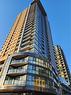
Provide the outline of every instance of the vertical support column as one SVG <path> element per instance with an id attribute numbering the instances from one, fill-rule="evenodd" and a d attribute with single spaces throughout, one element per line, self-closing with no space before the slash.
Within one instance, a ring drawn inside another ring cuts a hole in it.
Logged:
<path id="1" fill-rule="evenodd" d="M 0 87 L 3 87 L 4 81 L 9 67 L 9 65 L 11 61 L 11 58 L 13 57 L 7 57 L 9 58 L 5 61 L 4 66 L 2 69 L 2 73 L 3 72 L 1 76 L 0 83 Z"/>

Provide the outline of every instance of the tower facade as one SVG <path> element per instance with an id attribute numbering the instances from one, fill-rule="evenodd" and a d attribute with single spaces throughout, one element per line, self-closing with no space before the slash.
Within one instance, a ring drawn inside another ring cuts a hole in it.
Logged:
<path id="1" fill-rule="evenodd" d="M 17 17 L 16 21 L 13 26 L 6 40 L 4 45 L 3 46 L 0 57 L 0 65 L 2 68 L 1 67 L 0 86 L 0 92 L 4 95 L 3 93 L 7 93 L 7 95 L 32 95 L 43 94 L 50 95 L 48 94 L 54 95 L 59 94 L 59 82 L 58 75 L 56 67 L 56 65 L 53 48 L 53 44 L 50 27 L 46 12 L 45 11 L 40 1 L 38 0 L 34 0 L 31 4 L 29 8 L 28 8 Z"/>
<path id="2" fill-rule="evenodd" d="M 3 68 L 4 64 L 8 57 L 9 56 L 15 53 L 15 52 L 19 52 L 18 51 L 19 46 L 22 33 L 23 28 L 25 24 L 26 19 L 25 21 L 26 17 L 27 18 L 28 11 L 29 7 L 28 9 L 24 10 L 24 12 L 23 12 L 18 15 L 16 20 L 14 24 L 13 25 L 13 26 L 10 31 L 10 33 L 9 33 L 3 46 L 1 51 L 0 52 L 0 77 L 3 71 L 2 66 Z"/>
<path id="3" fill-rule="evenodd" d="M 57 67 L 59 77 L 61 77 L 65 79 L 69 86 L 71 84 L 70 81 L 71 81 L 70 78 L 70 72 L 66 61 L 64 53 L 62 49 L 59 45 L 57 45 L 53 48 L 55 49 L 55 54 Z"/>

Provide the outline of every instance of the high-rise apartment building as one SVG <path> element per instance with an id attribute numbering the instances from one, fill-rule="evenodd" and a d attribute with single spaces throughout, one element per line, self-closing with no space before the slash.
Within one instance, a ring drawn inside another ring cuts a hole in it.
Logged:
<path id="1" fill-rule="evenodd" d="M 54 55 L 52 38 L 49 23 L 46 12 L 45 11 L 40 1 L 38 0 L 34 0 L 31 4 L 29 8 L 28 8 L 19 15 L 16 20 L 6 40 L 4 45 L 3 46 L 0 57 L 0 65 L 2 68 L 1 67 L 0 85 L 0 92 L 3 92 L 0 94 L 5 95 L 2 93 L 6 92 L 4 93 L 6 94 L 7 91 L 7 95 L 28 95 L 41 94 L 39 95 L 46 93 L 44 94 L 49 94 L 56 95 L 58 92 L 59 88 L 57 71 L 56 66 Z"/>
<path id="2" fill-rule="evenodd" d="M 40 1 L 41 0 L 34 0 L 29 7 L 19 14 L 12 28 L 11 29 L 9 34 L 0 52 L 0 95 L 62 95 L 62 90 L 64 91 L 64 89 L 62 89 L 61 88 L 57 70 L 57 66 L 55 58 L 55 55 L 53 47 L 53 42 L 50 27 L 46 12 L 45 11 Z M 67 93 L 70 89 L 68 87 Z M 65 89 L 66 91 L 66 88 Z"/>
<path id="3" fill-rule="evenodd" d="M 64 78 L 69 85 L 70 85 L 70 73 L 67 63 L 64 53 L 62 49 L 59 45 L 55 45 L 57 46 L 54 46 L 55 55 L 56 59 L 57 69 L 59 77 L 60 77 Z"/>

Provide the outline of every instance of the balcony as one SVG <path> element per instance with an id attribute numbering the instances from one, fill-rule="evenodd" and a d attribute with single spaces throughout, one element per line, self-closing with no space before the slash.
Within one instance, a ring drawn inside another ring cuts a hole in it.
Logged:
<path id="1" fill-rule="evenodd" d="M 12 66 L 17 67 L 27 65 L 28 64 L 27 60 L 17 60 L 15 61 L 11 61 L 13 62 L 9 65 Z"/>
<path id="2" fill-rule="evenodd" d="M 30 37 L 26 37 L 28 38 L 23 38 L 22 43 L 24 43 L 30 40 Z"/>
<path id="3" fill-rule="evenodd" d="M 24 51 L 29 50 L 32 48 L 32 45 L 26 45 L 28 46 L 24 46 L 23 48 L 20 48 L 20 51 Z"/>
<path id="4" fill-rule="evenodd" d="M 26 73 L 27 73 L 27 69 L 23 68 L 25 69 L 10 69 L 7 74 L 9 76 L 17 76 L 22 75 Z"/>
<path id="5" fill-rule="evenodd" d="M 23 39 L 23 40 L 27 38 L 31 39 L 30 38 L 31 32 L 27 33 L 25 33 Z"/>
<path id="6" fill-rule="evenodd" d="M 5 80 L 5 82 L 4 86 L 9 86 L 11 87 L 14 86 L 12 87 L 17 86 L 25 86 L 26 81 L 25 83 L 25 81 L 17 80 Z"/>
<path id="7" fill-rule="evenodd" d="M 31 44 L 31 42 L 29 41 L 23 43 L 22 42 L 21 47 L 24 47 Z"/>

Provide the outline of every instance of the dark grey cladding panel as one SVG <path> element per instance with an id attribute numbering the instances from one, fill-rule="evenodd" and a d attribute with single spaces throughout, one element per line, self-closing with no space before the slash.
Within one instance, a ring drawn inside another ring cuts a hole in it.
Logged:
<path id="1" fill-rule="evenodd" d="M 41 11 L 44 16 L 48 16 L 47 15 L 42 4 L 41 4 L 40 0 L 34 0 L 31 4 L 31 5 L 35 3 L 37 3 L 37 4 Z"/>

